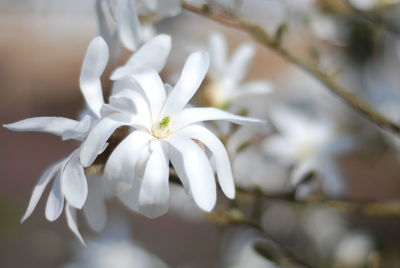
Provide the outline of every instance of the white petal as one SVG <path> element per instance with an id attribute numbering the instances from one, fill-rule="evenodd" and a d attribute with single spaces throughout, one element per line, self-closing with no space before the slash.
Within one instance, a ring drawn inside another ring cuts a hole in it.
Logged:
<path id="1" fill-rule="evenodd" d="M 198 206 L 205 211 L 211 211 L 215 205 L 216 201 L 216 185 L 214 175 L 207 157 L 198 145 L 189 139 L 177 136 L 171 136 L 166 140 L 171 146 L 181 154 L 181 159 L 183 162 L 183 171 L 186 175 L 190 186 L 190 190 L 195 201 Z M 175 171 L 181 171 L 180 167 Z M 172 165 L 174 163 L 171 158 Z"/>
<path id="2" fill-rule="evenodd" d="M 185 128 L 179 131 L 179 135 L 182 135 L 188 138 L 195 139 L 199 140 L 201 142 L 210 150 L 214 157 L 216 162 L 216 167 L 218 178 L 220 184 L 222 189 L 226 196 L 232 199 L 235 197 L 235 190 L 233 177 L 229 158 L 225 148 L 221 141 L 210 131 L 204 127 L 196 125 L 192 125 Z"/>
<path id="3" fill-rule="evenodd" d="M 104 71 L 108 61 L 109 56 L 109 52 L 108 47 L 106 43 L 102 37 L 98 36 L 91 41 L 87 50 L 82 66 L 80 77 L 80 87 L 83 95 L 88 106 L 93 112 L 95 115 L 100 116 L 100 109 L 104 102 L 103 94 L 102 89 L 100 77 Z"/>
<path id="4" fill-rule="evenodd" d="M 61 117 L 34 117 L 19 121 L 14 123 L 2 125 L 5 127 L 13 131 L 22 132 L 26 132 L 30 131 L 35 132 L 42 132 L 49 133 L 54 135 L 61 136 L 67 131 L 69 131 L 73 129 L 77 126 L 79 122 L 75 120 L 70 119 Z"/>
<path id="5" fill-rule="evenodd" d="M 152 151 L 147 163 L 143 178 L 142 184 L 139 195 L 140 212 L 147 217 L 152 218 L 158 217 L 164 214 L 168 211 L 169 203 L 169 185 L 168 181 L 169 175 L 169 160 L 163 149 L 160 141 L 156 140 L 151 142 L 150 147 Z"/>
<path id="6" fill-rule="evenodd" d="M 163 115 L 172 115 L 179 111 L 183 109 L 196 92 L 200 86 L 206 74 L 209 67 L 209 55 L 205 52 L 195 52 L 190 55 L 186 62 L 184 66 L 180 77 L 177 83 L 174 88 L 169 95 L 167 100 L 163 109 Z"/>
<path id="7" fill-rule="evenodd" d="M 88 176 L 89 189 L 87 199 L 85 204 L 83 207 L 83 211 L 86 219 L 89 225 L 94 231 L 99 232 L 105 228 L 107 218 L 105 202 L 105 195 L 103 186 L 103 182 L 100 180 L 104 180 L 105 178 L 97 176 Z"/>
<path id="8" fill-rule="evenodd" d="M 166 17 L 170 17 L 178 15 L 181 11 L 181 7 L 180 2 L 179 0 L 161 0 L 157 1 L 156 0 L 156 5 L 154 11 L 155 12 L 160 15 Z"/>
<path id="9" fill-rule="evenodd" d="M 105 167 L 104 176 L 111 182 L 112 186 L 116 192 L 121 192 L 125 191 L 131 187 L 134 179 L 134 171 L 136 163 L 140 155 L 140 153 L 147 144 L 152 137 L 148 134 L 144 132 L 140 131 L 135 131 L 128 135 L 115 149 L 110 156 L 107 162 Z"/>
<path id="10" fill-rule="evenodd" d="M 48 168 L 45 171 L 41 176 L 38 181 L 34 188 L 26 211 L 20 221 L 21 223 L 25 221 L 32 213 L 37 205 L 46 187 L 50 181 L 56 174 L 61 168 L 64 163 L 64 159 L 52 165 Z"/>
<path id="11" fill-rule="evenodd" d="M 152 117 L 153 120 L 158 120 L 160 115 L 161 109 L 164 104 L 166 97 L 166 92 L 162 81 L 158 73 L 151 69 L 145 69 L 130 76 L 136 80 L 142 89 L 150 105 Z"/>
<path id="12" fill-rule="evenodd" d="M 238 48 L 233 55 L 230 63 L 227 70 L 226 70 L 233 79 L 238 82 L 242 80 L 246 75 L 248 73 L 249 65 L 255 53 L 255 47 L 250 44 L 244 44 Z"/>
<path id="13" fill-rule="evenodd" d="M 334 159 L 327 157 L 323 158 L 321 156 L 318 160 L 317 169 L 318 167 L 318 172 L 321 176 L 323 181 L 322 186 L 324 191 L 329 197 L 336 198 L 343 198 L 346 193 L 346 181 L 340 169 L 335 162 Z"/>
<path id="14" fill-rule="evenodd" d="M 265 125 L 265 121 L 253 118 L 247 117 L 238 116 L 224 111 L 219 109 L 213 108 L 186 108 L 174 118 L 171 120 L 171 124 L 173 124 L 173 129 L 179 129 L 184 127 L 188 125 L 204 121 L 215 120 L 224 120 L 232 122 L 237 124 L 244 125 L 261 125 L 259 126 Z"/>
<path id="15" fill-rule="evenodd" d="M 136 52 L 131 57 L 124 66 L 116 69 L 111 76 L 111 80 L 115 80 L 123 78 L 124 76 L 128 76 L 141 69 L 150 68 L 160 72 L 164 67 L 171 49 L 171 37 L 167 35 L 162 34 L 153 38 L 147 42 Z"/>
<path id="16" fill-rule="evenodd" d="M 66 164 L 63 171 L 61 175 L 61 182 L 64 195 L 69 204 L 74 207 L 80 209 L 82 208 L 87 198 L 88 190 L 87 182 L 83 167 L 79 160 L 79 150 L 72 153 L 70 158 Z"/>
<path id="17" fill-rule="evenodd" d="M 132 51 L 136 49 L 140 44 L 141 40 L 140 39 L 140 23 L 138 17 L 137 11 L 135 5 L 132 1 L 128 0 L 118 0 L 116 8 L 116 19 L 118 27 L 118 31 L 120 39 L 125 48 Z"/>
<path id="18" fill-rule="evenodd" d="M 243 84 L 238 90 L 235 90 L 233 95 L 232 98 L 239 98 L 247 96 L 253 96 L 264 95 L 272 92 L 273 91 L 273 87 L 270 83 L 263 81 L 254 81 Z"/>
<path id="19" fill-rule="evenodd" d="M 210 68 L 210 74 L 213 75 L 219 75 L 225 71 L 224 69 L 226 65 L 226 58 L 227 48 L 225 40 L 221 34 L 220 34 L 215 33 L 210 36 L 209 43 L 209 49 L 211 65 Z"/>
<path id="20" fill-rule="evenodd" d="M 108 0 L 96 0 L 96 11 L 99 29 L 101 36 L 105 39 L 106 43 L 110 45 L 112 42 L 112 35 L 111 31 L 108 26 L 104 9 L 109 7 L 104 7 L 103 4 Z"/>
<path id="21" fill-rule="evenodd" d="M 117 128 L 127 124 L 126 122 L 113 120 L 116 118 L 111 116 L 101 120 L 89 133 L 89 134 L 85 141 L 81 146 L 80 158 L 83 166 L 86 167 L 90 166 L 95 160 L 97 156 L 103 152 L 107 145 L 107 141 Z"/>
<path id="22" fill-rule="evenodd" d="M 122 203 L 130 209 L 135 212 L 139 212 L 139 192 L 141 187 L 142 181 L 142 180 L 136 177 L 133 180 L 133 182 L 132 187 L 128 190 L 121 193 L 117 194 L 117 196 Z"/>
<path id="23" fill-rule="evenodd" d="M 46 217 L 49 221 L 53 221 L 57 219 L 61 214 L 64 206 L 64 197 L 62 192 L 60 178 L 60 174 L 59 174 L 54 181 L 53 186 L 49 194 L 46 205 L 45 212 Z"/>
<path id="24" fill-rule="evenodd" d="M 67 202 L 65 210 L 66 214 L 67 222 L 69 229 L 72 231 L 82 244 L 86 246 L 86 245 L 78 229 L 76 215 L 76 209 L 68 205 L 68 203 Z"/>
<path id="25" fill-rule="evenodd" d="M 301 162 L 296 166 L 295 166 L 290 175 L 289 181 L 293 186 L 297 186 L 300 182 L 301 183 L 304 178 L 305 180 L 305 176 L 309 175 L 311 172 L 315 170 L 315 163 L 312 161 L 303 161 L 305 162 Z"/>
<path id="26" fill-rule="evenodd" d="M 90 128 L 92 123 L 92 121 L 94 118 L 88 115 L 85 115 L 82 120 L 80 120 L 78 124 L 73 129 L 65 131 L 62 136 L 62 139 L 65 140 L 73 139 L 77 140 L 82 141 L 85 139 Z"/>

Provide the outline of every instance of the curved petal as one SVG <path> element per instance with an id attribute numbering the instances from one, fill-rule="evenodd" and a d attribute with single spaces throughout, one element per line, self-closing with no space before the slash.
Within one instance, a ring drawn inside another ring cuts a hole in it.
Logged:
<path id="1" fill-rule="evenodd" d="M 141 187 L 142 181 L 142 180 L 136 177 L 133 180 L 133 182 L 132 187 L 128 190 L 124 192 L 117 194 L 118 199 L 127 207 L 133 211 L 135 212 L 139 212 L 139 192 Z"/>
<path id="2" fill-rule="evenodd" d="M 199 140 L 201 142 L 210 150 L 214 157 L 216 162 L 216 168 L 219 182 L 223 191 L 227 197 L 233 199 L 235 196 L 235 189 L 233 177 L 229 158 L 226 150 L 224 146 L 220 140 L 210 131 L 204 127 L 196 125 L 192 125 L 185 128 L 180 131 L 178 135 L 182 135 L 188 138 L 195 139 Z"/>
<path id="3" fill-rule="evenodd" d="M 215 120 L 224 120 L 232 122 L 237 124 L 244 125 L 261 125 L 259 126 L 265 125 L 265 121 L 253 118 L 247 117 L 238 116 L 231 113 L 226 112 L 222 110 L 214 108 L 186 108 L 174 118 L 171 120 L 171 124 L 173 124 L 173 129 L 179 129 L 192 124 L 204 121 Z"/>
<path id="4" fill-rule="evenodd" d="M 81 141 L 83 141 L 86 137 L 92 123 L 92 119 L 94 118 L 88 115 L 85 115 L 79 122 L 76 126 L 76 127 L 70 130 L 65 131 L 62 136 L 62 140 L 66 140 L 73 139 Z"/>
<path id="5" fill-rule="evenodd" d="M 140 23 L 138 17 L 137 11 L 135 5 L 132 1 L 128 0 L 118 0 L 116 6 L 116 18 L 118 30 L 119 37 L 124 47 L 131 51 L 135 50 L 139 46 L 141 42 L 140 37 Z"/>
<path id="6" fill-rule="evenodd" d="M 103 187 L 103 182 L 104 178 L 97 176 L 88 176 L 89 189 L 87 199 L 85 204 L 83 208 L 84 215 L 88 224 L 94 231 L 99 232 L 104 229 L 107 219 L 105 200 L 105 195 Z"/>
<path id="7" fill-rule="evenodd" d="M 54 181 L 53 186 L 49 194 L 46 205 L 45 212 L 46 217 L 49 221 L 53 221 L 57 219 L 61 214 L 64 206 L 64 197 L 62 192 L 60 178 L 60 174 L 59 174 Z"/>
<path id="8" fill-rule="evenodd" d="M 79 149 L 71 154 L 70 158 L 66 164 L 61 175 L 61 179 L 62 189 L 64 195 L 69 204 L 74 207 L 80 209 L 82 208 L 86 200 L 88 192 L 88 187 L 86 178 L 83 167 L 79 160 Z"/>
<path id="9" fill-rule="evenodd" d="M 161 109 L 165 102 L 166 97 L 166 93 L 164 85 L 158 73 L 151 69 L 146 69 L 129 76 L 136 80 L 140 86 L 148 101 L 150 105 L 151 114 L 152 116 L 152 120 L 158 120 L 160 115 Z"/>
<path id="10" fill-rule="evenodd" d="M 108 26 L 107 23 L 106 15 L 105 14 L 103 4 L 108 0 L 96 0 L 96 11 L 98 23 L 99 28 L 101 36 L 104 38 L 107 44 L 111 44 L 112 42 L 112 35 L 111 31 Z"/>
<path id="11" fill-rule="evenodd" d="M 134 179 L 134 171 L 136 163 L 139 157 L 142 150 L 149 142 L 152 137 L 148 134 L 144 132 L 140 131 L 134 131 L 125 138 L 115 149 L 110 156 L 106 164 L 104 172 L 104 176 L 110 181 L 112 186 L 116 192 L 121 192 L 125 191 L 131 187 Z"/>
<path id="12" fill-rule="evenodd" d="M 19 121 L 14 123 L 2 125 L 10 130 L 20 132 L 43 132 L 48 133 L 59 136 L 63 136 L 64 133 L 71 130 L 75 128 L 79 123 L 78 121 L 62 117 L 34 117 Z"/>
<path id="13" fill-rule="evenodd" d="M 80 85 L 81 91 L 89 108 L 98 116 L 100 115 L 100 109 L 104 102 L 103 94 L 102 89 L 100 77 L 104 71 L 108 61 L 109 56 L 109 52 L 108 47 L 106 43 L 102 37 L 99 36 L 95 38 L 90 43 L 83 61 L 80 77 Z"/>
<path id="14" fill-rule="evenodd" d="M 95 161 L 96 157 L 104 151 L 107 146 L 107 141 L 117 128 L 128 124 L 123 121 L 119 121 L 113 120 L 120 114 L 116 114 L 115 116 L 112 115 L 103 119 L 97 123 L 89 133 L 89 135 L 81 146 L 80 157 L 81 162 L 84 167 L 88 167 Z"/>
<path id="15" fill-rule="evenodd" d="M 197 205 L 202 209 L 206 211 L 211 211 L 215 205 L 216 201 L 216 185 L 213 171 L 207 157 L 198 145 L 191 140 L 186 138 L 173 135 L 166 140 L 181 156 L 183 166 L 177 168 L 176 171 L 184 172 L 186 175 L 192 195 Z M 173 165 L 176 162 L 172 162 Z"/>
<path id="16" fill-rule="evenodd" d="M 67 202 L 65 210 L 67 222 L 69 228 L 75 235 L 84 246 L 86 246 L 86 245 L 78 229 L 76 215 L 76 209 L 68 205 L 68 203 Z"/>
<path id="17" fill-rule="evenodd" d="M 255 53 L 255 49 L 253 45 L 249 44 L 244 44 L 238 48 L 235 52 L 228 66 L 228 69 L 226 70 L 230 77 L 232 77 L 235 81 L 239 82 L 240 81 L 245 77 L 248 72 L 249 66 L 252 59 Z"/>
<path id="18" fill-rule="evenodd" d="M 43 174 L 42 174 L 34 188 L 27 208 L 25 213 L 21 219 L 20 222 L 22 223 L 31 215 L 40 199 L 46 187 L 50 181 L 56 174 L 61 168 L 64 163 L 64 158 L 63 160 L 56 163 L 47 168 Z"/>
<path id="19" fill-rule="evenodd" d="M 138 51 L 134 53 L 124 66 L 118 68 L 112 73 L 111 78 L 112 80 L 116 80 L 132 74 L 138 70 L 146 68 L 150 68 L 160 72 L 164 67 L 171 49 L 171 37 L 164 34 L 160 34 L 145 43 Z"/>
<path id="20" fill-rule="evenodd" d="M 150 143 L 150 147 L 152 151 L 150 156 L 147 162 L 139 195 L 139 204 L 140 212 L 147 217 L 152 218 L 158 217 L 164 214 L 168 211 L 169 203 L 169 185 L 168 181 L 169 175 L 169 160 L 163 149 L 160 140 L 155 140 Z"/>
<path id="21" fill-rule="evenodd" d="M 208 49 L 210 54 L 210 74 L 213 75 L 219 75 L 225 71 L 224 69 L 226 65 L 226 60 L 227 48 L 225 40 L 221 34 L 214 33 L 210 36 L 209 41 Z"/>
<path id="22" fill-rule="evenodd" d="M 209 57 L 207 53 L 199 51 L 191 54 L 187 60 L 184 66 L 180 77 L 177 83 L 174 88 L 169 95 L 164 106 L 163 111 L 163 115 L 172 115 L 179 111 L 183 109 L 196 92 L 200 86 L 208 70 L 209 66 Z"/>

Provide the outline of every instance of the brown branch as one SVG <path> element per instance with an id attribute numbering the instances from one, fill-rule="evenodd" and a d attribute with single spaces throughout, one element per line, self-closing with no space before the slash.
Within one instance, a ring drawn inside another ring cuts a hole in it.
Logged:
<path id="1" fill-rule="evenodd" d="M 400 135 L 400 126 L 389 120 L 383 115 L 359 99 L 354 95 L 331 79 L 330 76 L 322 71 L 313 63 L 308 62 L 298 57 L 289 50 L 283 47 L 279 41 L 279 39 L 272 36 L 260 26 L 249 22 L 242 18 L 229 14 L 214 14 L 208 5 L 202 7 L 198 7 L 185 1 L 182 1 L 183 8 L 194 13 L 230 27 L 246 32 L 257 41 L 264 46 L 273 50 L 287 61 L 295 65 L 308 73 L 321 82 L 327 88 L 355 110 L 362 114 L 366 118 L 376 125 L 383 129 L 392 131 Z"/>

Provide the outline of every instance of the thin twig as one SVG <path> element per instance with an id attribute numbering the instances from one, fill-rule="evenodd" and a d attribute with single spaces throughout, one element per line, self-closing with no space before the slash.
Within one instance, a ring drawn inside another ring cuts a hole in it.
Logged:
<path id="1" fill-rule="evenodd" d="M 308 62 L 298 57 L 289 50 L 283 47 L 281 43 L 279 42 L 260 26 L 249 22 L 244 19 L 231 14 L 227 15 L 223 14 L 214 14 L 207 5 L 200 7 L 196 6 L 185 1 L 182 1 L 183 8 L 187 10 L 222 24 L 245 32 L 249 34 L 257 41 L 263 45 L 273 50 L 285 59 L 308 73 L 317 79 L 329 89 L 333 93 L 340 97 L 347 104 L 379 127 L 400 134 L 400 126 L 389 120 L 383 115 L 359 99 L 349 91 L 345 89 L 332 80 L 330 76 L 322 71 L 313 63 Z"/>

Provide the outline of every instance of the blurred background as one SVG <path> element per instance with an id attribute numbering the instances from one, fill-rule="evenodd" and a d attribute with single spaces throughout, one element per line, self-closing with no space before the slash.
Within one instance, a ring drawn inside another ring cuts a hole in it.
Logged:
<path id="1" fill-rule="evenodd" d="M 18 223 L 28 204 L 32 189 L 43 170 L 55 161 L 70 153 L 77 146 L 72 142 L 63 142 L 57 137 L 39 133 L 17 133 L 0 128 L 0 267 L 268 267 L 277 267 L 271 255 L 263 256 L 253 243 L 262 237 L 257 231 L 244 227 L 223 227 L 209 222 L 195 206 L 182 207 L 186 202 L 180 189 L 176 189 L 169 212 L 155 221 L 133 213 L 114 200 L 107 202 L 110 226 L 100 235 L 90 231 L 82 217 L 78 217 L 84 238 L 89 241 L 87 247 L 81 246 L 68 229 L 63 216 L 53 224 L 44 218 L 44 200 L 40 202 L 33 215 L 23 224 Z M 197 48 L 206 48 L 210 34 L 215 32 L 224 34 L 230 53 L 243 42 L 251 42 L 257 49 L 246 80 L 266 80 L 274 85 L 274 93 L 251 101 L 251 114 L 268 119 L 272 108 L 278 105 L 291 106 L 306 114 L 317 114 L 322 121 L 333 121 L 355 140 L 353 147 L 334 159 L 346 182 L 346 199 L 358 202 L 365 201 L 400 200 L 400 170 L 396 138 L 387 135 L 350 109 L 309 76 L 283 60 L 272 51 L 252 41 L 247 34 L 222 26 L 184 10 L 180 15 L 156 23 L 157 32 L 173 35 L 173 50 L 162 76 L 173 84 L 188 54 Z M 95 1 L 69 0 L 1 0 L 0 8 L 0 123 L 5 124 L 36 116 L 59 116 L 76 118 L 84 104 L 79 88 L 79 75 L 83 57 L 90 40 L 98 34 Z M 335 73 L 334 78 L 362 99 L 400 124 L 400 37 L 399 7 L 395 5 L 366 17 L 375 6 L 364 1 L 352 1 L 358 12 L 346 12 L 328 4 L 336 1 L 288 0 L 254 0 L 242 3 L 241 14 L 273 33 L 283 22 L 289 26 L 284 39 L 285 44 L 304 58 L 317 61 L 325 71 Z M 261 202 L 260 224 L 267 233 L 316 267 L 400 267 L 400 215 L 366 215 L 362 212 L 343 209 L 333 209 L 317 202 L 298 203 L 272 199 Z M 263 157 L 257 163 L 253 155 L 255 148 L 249 147 L 232 159 L 238 185 L 248 189 L 255 185 L 267 195 L 281 192 L 288 175 L 288 170 Z M 132 256 L 144 256 L 153 262 L 143 260 L 148 265 L 128 266 L 89 264 L 86 259 L 96 259 L 119 248 L 117 244 L 123 242 L 122 250 L 108 258 L 124 261 L 124 249 Z M 233 1 L 216 1 L 224 8 L 234 8 Z M 245 212 L 253 203 L 240 196 Z M 258 183 L 246 176 L 257 174 Z M 106 74 L 103 78 L 105 86 L 110 85 Z M 261 134 L 262 139 L 270 134 Z"/>

